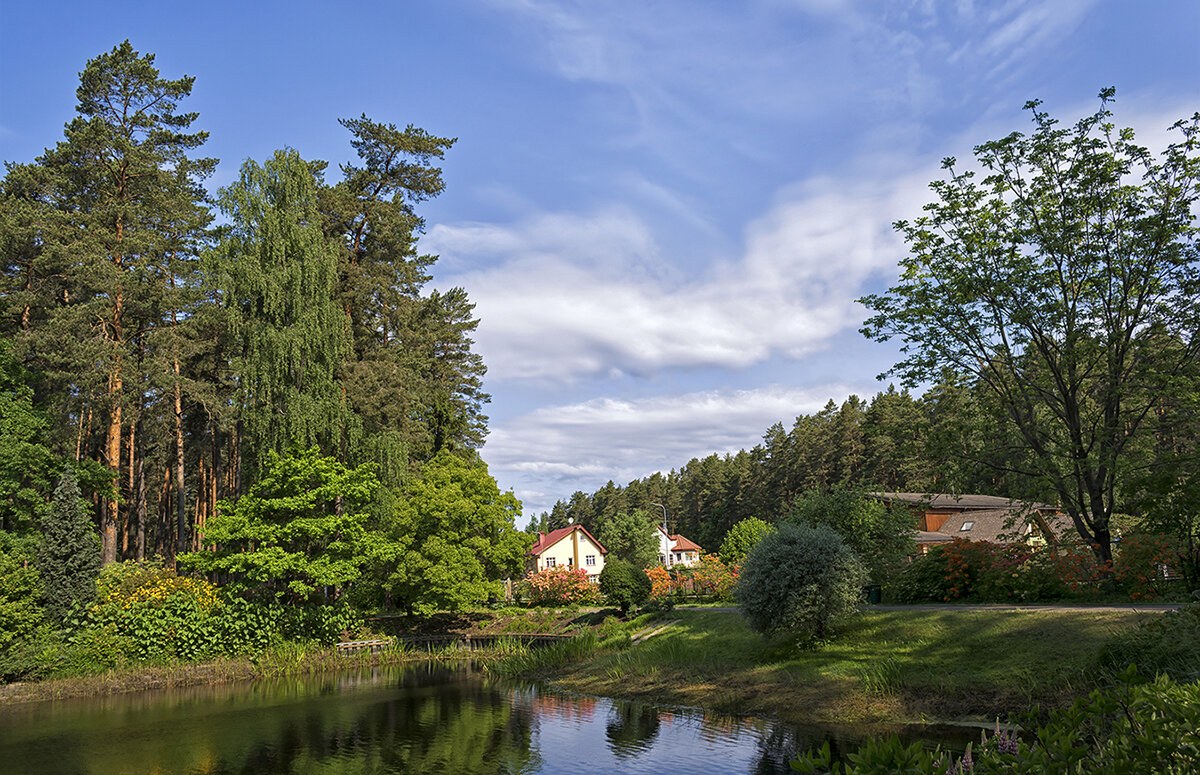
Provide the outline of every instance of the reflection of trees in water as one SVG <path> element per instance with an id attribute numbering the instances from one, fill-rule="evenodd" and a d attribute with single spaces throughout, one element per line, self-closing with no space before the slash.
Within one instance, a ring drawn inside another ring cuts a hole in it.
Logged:
<path id="1" fill-rule="evenodd" d="M 760 737 L 754 775 L 772 775 L 792 772 L 788 763 L 800 754 L 819 748 L 825 743 L 829 743 L 833 761 L 845 761 L 848 754 L 857 751 L 862 743 L 862 738 L 830 728 L 815 726 L 792 727 L 781 725 L 773 725 L 768 734 Z"/>
<path id="2" fill-rule="evenodd" d="M 610 749 L 615 756 L 622 759 L 635 756 L 650 749 L 659 731 L 661 721 L 656 708 L 635 703 L 616 702 L 613 706 L 606 727 L 606 738 Z"/>
<path id="3" fill-rule="evenodd" d="M 274 733 L 245 754 L 243 760 L 227 759 L 210 771 L 214 775 L 237 773 L 335 772 L 340 773 L 514 773 L 528 770 L 534 762 L 531 750 L 531 719 L 528 711 L 510 702 L 506 696 L 471 679 L 455 680 L 453 676 L 431 674 L 410 676 L 400 683 L 404 692 L 387 699 L 355 704 L 347 710 L 340 704 L 310 709 L 302 715 L 290 715 Z"/>

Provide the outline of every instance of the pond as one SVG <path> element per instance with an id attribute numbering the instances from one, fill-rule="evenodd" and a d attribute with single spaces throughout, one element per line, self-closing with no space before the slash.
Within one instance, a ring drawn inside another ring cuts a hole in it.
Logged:
<path id="1" fill-rule="evenodd" d="M 796 752 L 828 738 L 836 749 L 854 748 L 858 740 L 852 732 L 816 727 L 807 728 L 705 712 L 565 694 L 489 679 L 467 663 L 410 665 L 351 672 L 33 704 L 0 708 L 0 772 L 54 775 L 186 774 L 191 775 L 259 774 L 510 773 L 705 773 L 785 773 Z M 950 732 L 951 745 L 965 743 L 964 734 Z"/>

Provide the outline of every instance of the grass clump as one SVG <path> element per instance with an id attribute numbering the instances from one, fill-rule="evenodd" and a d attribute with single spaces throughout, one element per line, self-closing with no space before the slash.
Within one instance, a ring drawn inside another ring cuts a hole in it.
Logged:
<path id="1" fill-rule="evenodd" d="M 1135 628 L 1115 635 L 1104 644 L 1097 658 L 1097 671 L 1106 676 L 1115 677 L 1132 665 L 1143 678 L 1150 680 L 1162 674 L 1183 683 L 1200 681 L 1200 603 L 1194 603 L 1174 611 L 1170 611 Z"/>

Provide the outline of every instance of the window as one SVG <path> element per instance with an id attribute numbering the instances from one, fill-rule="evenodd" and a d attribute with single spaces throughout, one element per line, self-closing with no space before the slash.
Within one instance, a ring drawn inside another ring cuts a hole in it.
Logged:
<path id="1" fill-rule="evenodd" d="M 970 531 L 973 527 L 975 521 L 966 521 L 961 525 L 960 531 Z"/>
<path id="2" fill-rule="evenodd" d="M 550 568 L 555 567 L 556 563 L 555 558 L 551 557 L 547 557 L 545 560 L 545 567 Z"/>
<path id="3" fill-rule="evenodd" d="M 595 566 L 596 562 L 596 558 L 595 555 L 585 555 L 585 564 L 588 566 Z"/>

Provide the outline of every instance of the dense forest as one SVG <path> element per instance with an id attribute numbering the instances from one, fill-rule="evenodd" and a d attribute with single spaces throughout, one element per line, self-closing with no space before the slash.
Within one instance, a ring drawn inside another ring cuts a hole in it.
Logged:
<path id="1" fill-rule="evenodd" d="M 698 542 L 707 551 L 716 552 L 729 528 L 743 519 L 757 518 L 777 523 L 789 515 L 797 498 L 836 489 L 930 493 L 976 493 L 1056 503 L 1054 491 L 1040 478 L 1022 438 L 983 385 L 947 378 L 917 396 L 891 386 L 868 401 L 852 395 L 839 406 L 831 399 L 821 411 L 797 417 L 790 429 L 777 422 L 763 433 L 762 442 L 751 449 L 693 460 L 666 474 L 656 473 L 621 486 L 611 481 L 591 495 L 578 491 L 532 521 L 528 529 L 554 529 L 574 520 L 596 533 L 617 515 L 638 511 L 657 522 L 665 509 L 670 528 Z M 1182 487 L 1180 466 L 1191 469 L 1198 429 L 1188 413 L 1195 393 L 1162 398 L 1155 434 L 1147 438 L 1129 462 L 1136 473 L 1117 501 L 1127 516 L 1141 517 L 1155 512 L 1164 477 Z"/>
<path id="2" fill-rule="evenodd" d="M 433 256 L 417 254 L 416 241 L 424 225 L 416 206 L 445 187 L 437 162 L 455 142 L 412 126 L 402 129 L 361 116 L 340 121 L 358 158 L 335 171 L 286 147 L 263 161 L 246 160 L 235 182 L 213 193 L 204 187 L 218 160 L 202 155 L 207 136 L 186 104 L 194 78 L 167 79 L 127 41 L 87 63 L 79 78 L 77 114 L 66 124 L 63 138 L 30 163 L 8 163 L 0 189 L 0 382 L 0 447 L 0 533 L 21 533 L 42 513 L 65 466 L 75 468 L 101 538 L 103 561 L 173 555 L 198 548 L 202 529 L 221 501 L 250 492 L 265 474 L 274 454 L 312 448 L 350 468 L 371 461 L 384 492 L 403 487 L 420 465 L 444 452 L 472 461 L 486 431 L 483 359 L 472 351 L 473 306 L 462 289 L 428 290 Z"/>

